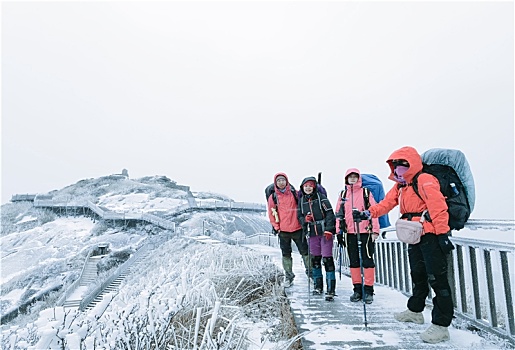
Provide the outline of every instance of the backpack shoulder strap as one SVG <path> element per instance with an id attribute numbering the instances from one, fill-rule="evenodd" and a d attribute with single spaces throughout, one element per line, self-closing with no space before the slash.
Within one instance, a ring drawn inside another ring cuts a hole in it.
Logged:
<path id="1" fill-rule="evenodd" d="M 277 205 L 277 197 L 274 189 L 274 192 L 272 194 L 272 198 L 275 205 L 276 207 Z"/>
<path id="2" fill-rule="evenodd" d="M 370 206 L 369 196 L 370 194 L 370 189 L 363 187 L 363 194 L 365 209 L 368 209 Z"/>
<path id="3" fill-rule="evenodd" d="M 421 199 L 422 199 L 419 193 L 418 188 L 418 178 L 422 171 L 418 173 L 414 176 L 412 183 L 412 186 L 417 196 Z"/>
<path id="4" fill-rule="evenodd" d="M 363 189 L 364 206 L 366 210 L 368 210 L 370 206 L 370 202 L 369 198 L 370 194 L 370 189 L 366 187 L 362 187 Z M 371 232 L 373 227 L 373 222 L 371 217 L 369 220 L 369 224 L 367 227 L 368 231 Z"/>
<path id="5" fill-rule="evenodd" d="M 298 204 L 298 195 L 297 191 L 294 186 L 290 184 L 290 188 L 291 192 L 294 197 L 296 203 Z"/>

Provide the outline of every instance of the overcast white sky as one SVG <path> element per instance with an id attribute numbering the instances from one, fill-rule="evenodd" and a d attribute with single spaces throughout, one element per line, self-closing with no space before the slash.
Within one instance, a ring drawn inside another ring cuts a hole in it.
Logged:
<path id="1" fill-rule="evenodd" d="M 80 180 L 128 170 L 130 176 L 164 175 L 197 191 L 211 191 L 225 194 L 237 201 L 264 202 L 264 190 L 277 171 L 285 171 L 297 188 L 303 178 L 321 171 L 330 200 L 334 203 L 348 167 L 376 173 L 390 189 L 386 160 L 393 150 L 409 144 L 421 152 L 434 147 L 461 149 L 467 156 L 476 182 L 475 218 L 514 219 L 514 1 L 486 2 L 371 2 L 251 1 L 65 2 L 5 2 L 1 3 L 2 38 L 2 203 L 8 202 L 12 194 L 46 192 L 67 186 Z"/>

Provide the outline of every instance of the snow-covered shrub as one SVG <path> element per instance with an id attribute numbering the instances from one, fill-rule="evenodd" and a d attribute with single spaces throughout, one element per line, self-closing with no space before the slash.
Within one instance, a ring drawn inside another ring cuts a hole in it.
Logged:
<path id="1" fill-rule="evenodd" d="M 103 221 L 98 221 L 93 228 L 92 227 L 91 234 L 94 236 L 99 236 L 105 234 L 106 232 L 109 228 L 105 222 Z"/>
<path id="2" fill-rule="evenodd" d="M 134 252 L 134 249 L 122 249 L 124 250 L 114 251 L 108 255 L 102 258 L 97 264 L 97 269 L 98 273 L 101 273 L 107 271 L 120 265 L 129 259 Z"/>

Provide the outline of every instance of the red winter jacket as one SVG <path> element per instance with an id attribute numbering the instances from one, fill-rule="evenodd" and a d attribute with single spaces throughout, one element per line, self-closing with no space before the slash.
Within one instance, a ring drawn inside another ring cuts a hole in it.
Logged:
<path id="1" fill-rule="evenodd" d="M 298 195 L 291 192 L 289 180 L 286 174 L 282 173 L 277 173 L 274 177 L 274 188 L 277 200 L 277 206 L 275 205 L 272 194 L 268 199 L 268 214 L 270 222 L 275 230 L 283 232 L 294 232 L 300 230 L 301 226 L 297 217 L 297 202 L 294 196 Z M 280 191 L 275 184 L 277 176 L 284 176 L 288 182 L 283 193 Z M 279 221 L 277 223 L 272 211 L 272 207 L 276 209 L 279 217 Z"/>
<path id="2" fill-rule="evenodd" d="M 401 187 L 396 183 L 394 187 L 390 189 L 383 200 L 377 204 L 369 208 L 372 217 L 379 217 L 386 214 L 399 204 L 400 208 L 400 214 L 411 213 L 420 213 L 427 209 L 433 222 L 424 221 L 423 225 L 424 233 L 444 234 L 449 232 L 448 220 L 449 218 L 447 205 L 445 199 L 440 190 L 440 186 L 438 181 L 433 175 L 425 173 L 421 173 L 418 178 L 418 188 L 421 199 L 417 196 L 412 186 L 412 182 L 415 175 L 422 171 L 422 161 L 420 156 L 416 150 L 412 147 L 404 147 L 393 152 L 388 159 L 387 162 L 391 170 L 389 179 L 396 181 L 394 175 L 394 167 L 391 160 L 398 159 L 403 159 L 409 162 L 410 166 L 403 176 L 407 183 L 407 186 Z M 411 221 L 420 220 L 420 216 L 413 218 Z"/>
<path id="3" fill-rule="evenodd" d="M 362 211 L 366 209 L 363 195 L 362 180 L 360 171 L 355 168 L 351 168 L 346 171 L 344 179 L 345 183 L 346 191 L 345 205 L 342 206 L 342 200 L 341 195 L 339 195 L 336 207 L 336 228 L 338 233 L 340 230 L 340 222 L 342 217 L 345 217 L 346 224 L 348 233 L 353 234 L 357 233 L 352 214 L 352 207 Z M 351 173 L 357 173 L 359 176 L 357 184 L 351 185 L 347 184 L 346 178 Z M 359 226 L 359 233 L 368 233 L 367 228 L 370 224 L 370 220 L 362 220 Z M 375 233 L 379 233 L 379 222 L 377 218 L 372 218 L 372 228 L 371 232 Z M 369 191 L 369 200 L 370 206 L 376 204 L 373 194 Z"/>

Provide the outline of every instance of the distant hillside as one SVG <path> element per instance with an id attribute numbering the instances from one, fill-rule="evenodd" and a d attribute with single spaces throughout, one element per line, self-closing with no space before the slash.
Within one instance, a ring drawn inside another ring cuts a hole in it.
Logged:
<path id="1" fill-rule="evenodd" d="M 191 192 L 188 186 L 179 185 L 165 176 L 151 176 L 130 180 L 126 176 L 112 175 L 93 179 L 85 179 L 59 190 L 55 190 L 42 195 L 59 202 L 73 202 L 89 200 L 98 206 L 111 211 L 129 213 L 148 213 L 176 222 L 176 234 L 147 223 L 130 226 L 118 225 L 89 217 L 79 216 L 73 217 L 34 207 L 31 201 L 7 203 L 1 206 L 1 290 L 0 315 L 22 304 L 32 296 L 43 291 L 57 289 L 46 302 L 50 303 L 58 299 L 64 289 L 74 281 L 80 273 L 87 254 L 99 244 L 108 243 L 110 254 L 103 268 L 107 270 L 115 267 L 127 259 L 147 236 L 164 235 L 173 239 L 173 235 L 208 235 L 217 238 L 245 236 L 260 232 L 269 232 L 270 225 L 264 213 L 228 211 L 195 211 L 174 215 L 177 209 L 188 205 L 188 201 L 234 201 L 224 195 L 206 192 Z"/>

